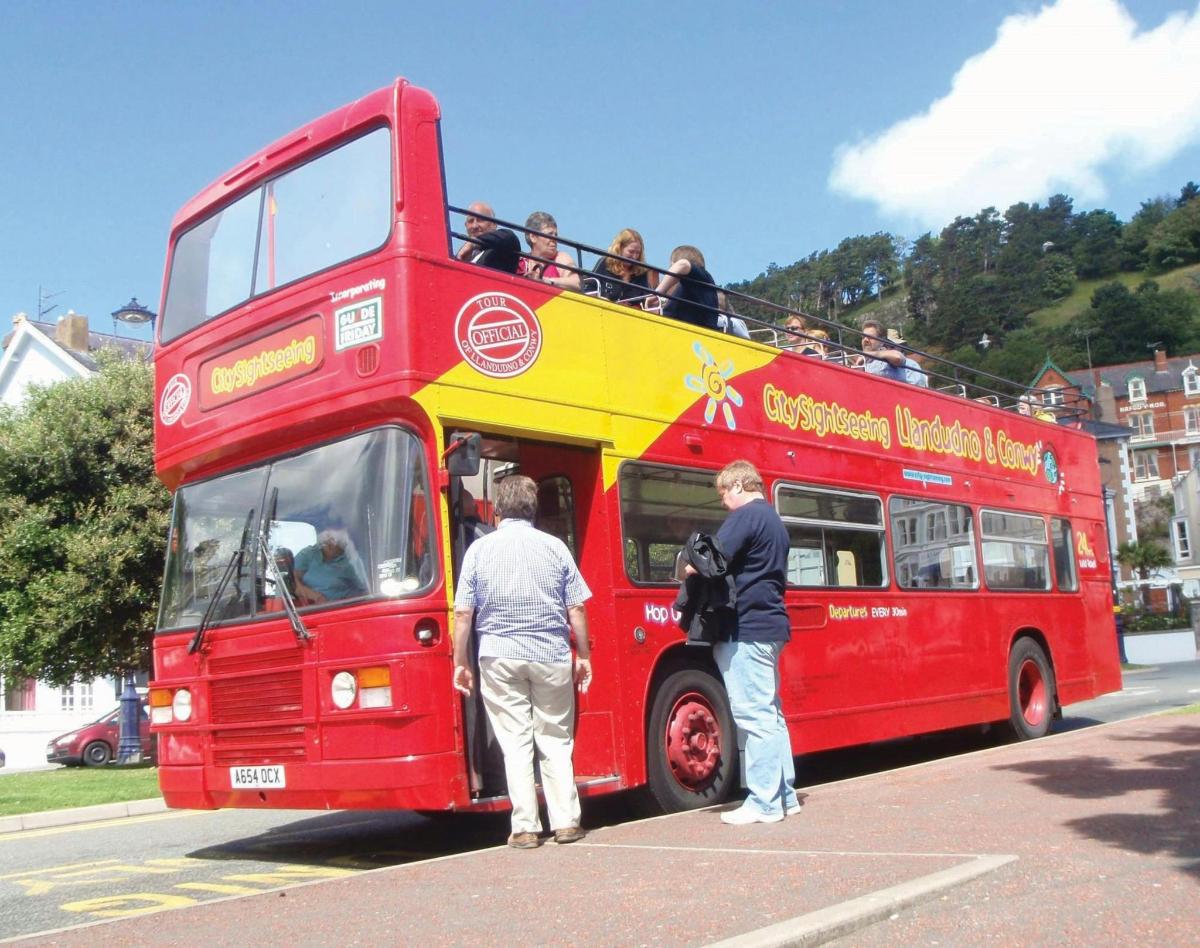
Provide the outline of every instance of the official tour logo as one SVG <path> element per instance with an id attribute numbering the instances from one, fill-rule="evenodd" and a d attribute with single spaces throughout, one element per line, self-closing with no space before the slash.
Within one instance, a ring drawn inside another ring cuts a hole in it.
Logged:
<path id="1" fill-rule="evenodd" d="M 534 313 L 522 300 L 504 293 L 491 292 L 478 295 L 466 302 L 460 310 L 455 320 L 455 340 L 462 357 L 479 373 L 495 378 L 510 378 L 525 372 L 537 359 L 542 346 L 542 329 Z"/>
<path id="2" fill-rule="evenodd" d="M 182 372 L 172 377 L 165 385 L 160 398 L 159 409 L 159 416 L 162 423 L 166 426 L 173 425 L 183 414 L 190 403 L 192 389 L 190 379 Z"/>

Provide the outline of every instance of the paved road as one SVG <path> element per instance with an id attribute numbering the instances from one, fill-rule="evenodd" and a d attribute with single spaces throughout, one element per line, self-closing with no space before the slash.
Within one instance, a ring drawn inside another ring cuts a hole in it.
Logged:
<path id="1" fill-rule="evenodd" d="M 492 846 L 505 837 L 506 815 L 424 817 L 413 813 L 384 812 L 236 811 L 202 812 L 185 811 L 0 836 L 0 937 L 32 933 L 105 918 L 132 916 L 152 910 L 254 892 Z M 971 730 L 807 756 L 800 761 L 800 783 L 810 786 L 976 750 L 1000 743 L 1000 735 Z M 1200 662 L 1127 672 L 1122 692 L 1068 708 L 1060 729 L 1070 730 L 1200 702 Z M 638 814 L 632 800 L 621 796 L 588 802 L 584 816 L 589 826 L 618 825 Z"/>

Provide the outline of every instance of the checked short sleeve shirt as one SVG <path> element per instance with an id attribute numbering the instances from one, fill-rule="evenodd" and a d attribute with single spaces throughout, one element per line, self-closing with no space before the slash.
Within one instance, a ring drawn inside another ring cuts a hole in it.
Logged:
<path id="1" fill-rule="evenodd" d="M 467 550 L 455 596 L 456 611 L 474 610 L 480 657 L 551 663 L 570 663 L 568 608 L 583 604 L 592 595 L 565 545 L 558 539 L 533 527 L 529 521 L 510 518 L 503 520 L 496 531 L 474 541 Z"/>

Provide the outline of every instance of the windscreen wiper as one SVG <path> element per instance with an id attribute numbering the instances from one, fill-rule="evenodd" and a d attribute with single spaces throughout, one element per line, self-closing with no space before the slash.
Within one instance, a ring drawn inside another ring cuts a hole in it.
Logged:
<path id="1" fill-rule="evenodd" d="M 200 646 L 211 623 L 217 606 L 222 600 L 223 593 L 235 571 L 240 569 L 241 562 L 244 555 L 244 549 L 238 549 L 232 555 L 219 581 L 214 594 L 211 598 L 195 634 L 188 647 L 188 654 L 194 654 Z"/>
<path id="2" fill-rule="evenodd" d="M 312 639 L 312 635 L 307 629 L 298 613 L 294 600 L 275 559 L 270 553 L 265 537 L 259 534 L 259 551 L 267 565 L 268 572 L 272 577 L 290 624 L 298 641 L 307 641 Z"/>

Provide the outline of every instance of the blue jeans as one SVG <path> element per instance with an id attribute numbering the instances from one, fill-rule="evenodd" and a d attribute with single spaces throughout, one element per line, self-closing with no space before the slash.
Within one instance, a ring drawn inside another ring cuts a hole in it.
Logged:
<path id="1" fill-rule="evenodd" d="M 794 762 L 787 728 L 782 713 L 779 686 L 779 659 L 785 642 L 716 642 L 713 647 L 714 658 L 722 674 L 736 725 L 745 736 L 745 773 L 749 795 L 745 803 L 768 815 L 780 813 L 798 803 L 793 785 L 795 777 Z"/>

